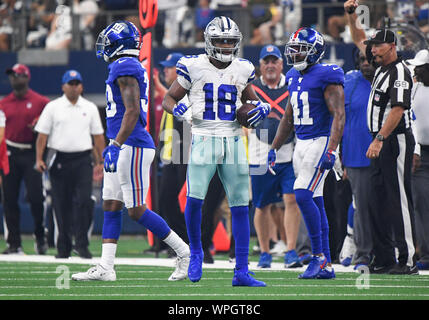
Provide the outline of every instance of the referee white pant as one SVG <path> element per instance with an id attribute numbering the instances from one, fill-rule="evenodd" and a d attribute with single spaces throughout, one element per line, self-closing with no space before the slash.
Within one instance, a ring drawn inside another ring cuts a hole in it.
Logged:
<path id="1" fill-rule="evenodd" d="M 373 235 L 374 251 L 375 258 L 374 262 L 375 266 L 390 266 L 396 263 L 395 258 L 395 246 L 399 252 L 398 260 L 400 265 L 414 266 L 416 261 L 415 252 L 415 239 L 413 207 L 411 189 L 411 174 L 413 154 L 415 143 L 414 138 L 410 130 L 405 133 L 399 134 L 391 134 L 383 143 L 379 158 L 372 160 L 370 168 L 370 191 L 369 193 L 370 213 Z"/>

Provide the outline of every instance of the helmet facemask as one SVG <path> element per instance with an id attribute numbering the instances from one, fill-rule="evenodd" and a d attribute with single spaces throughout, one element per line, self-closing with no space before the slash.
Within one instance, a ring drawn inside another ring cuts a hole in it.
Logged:
<path id="1" fill-rule="evenodd" d="M 230 62 L 238 57 L 242 38 L 242 35 L 234 21 L 232 19 L 224 17 L 217 17 L 208 24 L 204 33 L 205 41 L 205 46 L 207 55 L 221 62 Z M 229 47 L 225 47 L 221 44 L 229 44 Z"/>
<path id="2" fill-rule="evenodd" d="M 285 55 L 287 59 L 287 65 L 293 65 L 294 68 L 299 71 L 305 70 L 310 64 L 308 60 L 313 55 L 316 53 L 314 46 L 307 43 L 291 42 L 286 45 L 285 51 Z M 310 63 L 313 64 L 315 63 Z"/>

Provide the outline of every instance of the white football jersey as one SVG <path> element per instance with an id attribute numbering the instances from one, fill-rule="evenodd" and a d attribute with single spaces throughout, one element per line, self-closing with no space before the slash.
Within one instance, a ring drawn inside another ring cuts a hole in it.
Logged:
<path id="1" fill-rule="evenodd" d="M 176 66 L 176 70 L 178 75 L 178 83 L 184 88 L 189 91 L 188 95 L 190 103 L 189 106 L 192 111 L 192 133 L 195 134 L 215 136 L 234 136 L 242 134 L 241 127 L 236 118 L 236 110 L 242 106 L 241 99 L 242 92 L 248 84 L 255 79 L 255 69 L 252 63 L 245 59 L 235 58 L 227 68 L 223 69 L 219 69 L 210 63 L 209 59 L 205 53 L 199 55 L 182 57 L 178 62 Z"/>

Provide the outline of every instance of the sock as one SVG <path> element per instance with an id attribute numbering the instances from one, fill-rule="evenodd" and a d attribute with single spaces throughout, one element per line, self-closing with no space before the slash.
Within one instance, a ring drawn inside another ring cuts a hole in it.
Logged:
<path id="1" fill-rule="evenodd" d="M 250 228 L 248 212 L 249 211 L 247 206 L 240 206 L 236 207 L 231 207 L 232 232 L 235 242 L 236 266 L 236 270 L 246 272 L 248 271 L 249 239 L 250 241 Z"/>
<path id="2" fill-rule="evenodd" d="M 328 263 L 331 263 L 331 258 L 329 242 L 329 226 L 324 205 L 324 201 L 322 196 L 320 197 L 316 197 L 315 196 L 314 201 L 319 210 L 320 214 L 321 227 L 321 231 L 322 249 Z"/>
<path id="3" fill-rule="evenodd" d="M 164 219 L 154 212 L 148 209 L 146 209 L 142 216 L 140 218 L 137 222 L 144 227 L 149 230 L 160 239 L 162 240 L 166 238 L 170 231 L 171 230 L 167 223 L 166 223 Z"/>
<path id="4" fill-rule="evenodd" d="M 187 197 L 187 200 L 184 213 L 188 236 L 190 247 L 191 254 L 198 254 L 202 251 L 201 236 L 201 232 L 202 210 L 203 200 L 197 199 L 191 197 Z"/>
<path id="5" fill-rule="evenodd" d="M 304 189 L 296 189 L 295 192 L 296 201 L 301 211 L 309 234 L 312 250 L 313 255 L 319 254 L 323 252 L 322 248 L 321 227 L 321 219 L 318 207 L 316 205 L 313 199 L 313 194 L 311 191 Z"/>
<path id="6" fill-rule="evenodd" d="M 354 202 L 353 200 L 348 209 L 348 213 L 347 230 L 347 234 L 352 236 L 353 234 L 354 222 L 354 214 L 355 210 L 354 206 Z"/>
<path id="7" fill-rule="evenodd" d="M 188 246 L 172 229 L 169 234 L 163 241 L 173 249 L 176 253 L 178 257 L 187 257 L 190 255 L 190 251 Z"/>
<path id="8" fill-rule="evenodd" d="M 114 261 L 116 253 L 117 245 L 116 243 L 103 243 L 102 246 L 102 253 L 100 261 L 100 264 L 104 269 L 109 270 L 113 269 L 114 265 Z"/>
<path id="9" fill-rule="evenodd" d="M 122 226 L 122 211 L 104 211 L 104 219 L 102 233 L 102 239 L 114 239 L 118 240 L 119 239 Z"/>

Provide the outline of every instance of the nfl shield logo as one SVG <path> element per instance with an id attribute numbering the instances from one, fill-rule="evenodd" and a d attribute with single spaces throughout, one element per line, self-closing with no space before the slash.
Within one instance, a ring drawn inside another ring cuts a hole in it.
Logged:
<path id="1" fill-rule="evenodd" d="M 375 94 L 374 100 L 377 102 L 379 102 L 380 98 L 380 95 L 379 94 Z"/>

